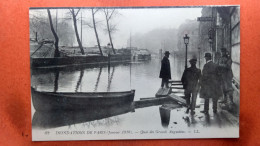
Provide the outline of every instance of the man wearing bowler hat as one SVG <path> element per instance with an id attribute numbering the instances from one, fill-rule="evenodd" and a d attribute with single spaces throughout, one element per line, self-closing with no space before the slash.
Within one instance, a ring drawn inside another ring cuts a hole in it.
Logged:
<path id="1" fill-rule="evenodd" d="M 193 58 L 189 60 L 191 67 L 187 68 L 184 72 L 181 79 L 183 86 L 183 88 L 186 90 L 184 91 L 187 107 L 188 105 L 187 114 L 189 110 L 190 108 L 191 110 L 191 115 L 194 115 L 195 113 L 194 109 L 195 110 L 197 95 L 199 87 L 199 80 L 201 76 L 201 70 L 196 67 L 196 64 L 197 60 L 195 56 L 193 56 Z M 192 97 L 191 103 L 190 101 L 190 97 Z"/>
<path id="2" fill-rule="evenodd" d="M 169 79 L 171 79 L 171 72 L 169 59 L 168 59 L 170 54 L 169 51 L 165 51 L 165 55 L 162 60 L 161 63 L 161 68 L 159 77 L 162 78 L 161 87 L 163 88 L 165 84 L 166 88 L 169 88 L 168 83 L 169 83 Z"/>
<path id="3" fill-rule="evenodd" d="M 205 53 L 205 57 L 206 63 L 203 68 L 202 72 L 201 83 L 200 81 L 201 88 L 200 93 L 200 97 L 204 99 L 205 101 L 204 106 L 204 110 L 200 112 L 207 114 L 208 114 L 209 108 L 209 99 L 212 98 L 213 104 L 213 112 L 216 113 L 217 113 L 217 102 L 220 96 L 222 95 L 220 83 L 218 78 L 217 69 L 217 65 L 213 63 L 211 59 L 212 59 L 211 53 Z"/>

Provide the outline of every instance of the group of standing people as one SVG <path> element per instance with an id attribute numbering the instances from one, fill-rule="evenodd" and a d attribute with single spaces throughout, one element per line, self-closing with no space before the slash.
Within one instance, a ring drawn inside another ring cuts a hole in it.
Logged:
<path id="1" fill-rule="evenodd" d="M 194 115 L 195 113 L 196 101 L 198 93 L 200 94 L 200 98 L 204 98 L 204 110 L 200 112 L 208 115 L 209 107 L 209 100 L 212 99 L 213 105 L 213 113 L 217 113 L 217 106 L 219 98 L 223 97 L 223 100 L 219 101 L 219 103 L 227 104 L 228 98 L 230 102 L 229 104 L 233 104 L 233 92 L 232 81 L 233 75 L 231 67 L 232 62 L 231 58 L 228 54 L 226 48 L 221 48 L 221 57 L 215 59 L 213 64 L 211 53 L 205 53 L 204 57 L 206 62 L 206 63 L 203 67 L 202 71 L 196 67 L 197 58 L 196 60 L 196 56 L 189 60 L 190 64 L 190 67 L 185 69 L 182 76 L 181 81 L 185 90 L 184 93 L 186 101 L 187 107 L 191 110 L 191 114 Z M 166 51 L 161 63 L 161 67 L 160 76 L 162 79 L 161 87 L 167 86 L 165 87 L 168 88 L 169 79 L 171 79 L 169 56 L 170 52 Z"/>

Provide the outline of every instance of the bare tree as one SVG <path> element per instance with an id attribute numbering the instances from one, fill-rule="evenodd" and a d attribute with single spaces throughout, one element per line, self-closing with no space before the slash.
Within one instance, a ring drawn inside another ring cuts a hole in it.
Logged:
<path id="1" fill-rule="evenodd" d="M 77 26 L 77 18 L 76 18 L 80 10 L 79 8 L 76 13 L 73 8 L 71 9 L 69 9 L 72 15 L 74 27 L 77 41 L 82 54 L 84 55 L 85 53 L 83 49 L 83 47 L 81 41 L 79 37 Z"/>
<path id="2" fill-rule="evenodd" d="M 115 9 L 109 9 L 105 8 L 104 10 L 103 8 L 103 11 L 105 15 L 106 20 L 107 30 L 109 37 L 110 43 L 114 54 L 116 53 L 114 48 L 112 40 L 112 35 L 111 37 L 112 32 L 116 30 L 116 25 L 112 25 L 111 22 L 111 20 L 117 13 Z"/>
<path id="3" fill-rule="evenodd" d="M 101 48 L 99 39 L 96 27 L 95 15 L 98 11 L 98 9 L 94 10 L 92 7 L 92 14 L 93 26 L 95 33 L 98 46 L 98 47 L 100 51 L 101 56 L 103 56 L 102 49 Z"/>
<path id="4" fill-rule="evenodd" d="M 55 38 L 52 33 L 49 21 L 48 14 L 47 16 L 43 14 L 41 13 L 43 12 L 32 11 L 34 12 L 29 15 L 30 19 L 30 38 L 34 39 L 36 41 L 40 41 L 46 39 L 51 39 L 55 40 Z M 59 46 L 62 45 L 63 45 L 67 46 L 72 45 L 75 39 L 74 37 L 71 37 L 71 34 L 74 33 L 74 29 L 72 25 L 65 20 L 64 18 L 59 18 L 64 20 L 57 22 L 57 25 L 61 31 L 57 32 L 55 29 L 55 31 L 59 38 Z M 52 18 L 52 22 L 54 22 L 56 20 Z M 53 15 L 52 16 L 53 18 Z"/>
<path id="5" fill-rule="evenodd" d="M 52 33 L 53 33 L 55 40 L 55 50 L 54 57 L 60 57 L 60 54 L 58 46 L 59 42 L 59 40 L 58 36 L 55 31 L 53 26 L 51 14 L 49 9 L 47 9 L 48 17 L 49 17 L 49 21 Z"/>
<path id="6" fill-rule="evenodd" d="M 45 32 L 47 31 L 49 34 L 49 36 L 53 37 L 53 35 L 51 31 L 49 23 L 49 19 L 47 15 L 47 17 L 42 16 L 42 14 L 41 13 L 37 13 L 35 14 L 31 14 L 29 15 L 30 19 L 30 37 L 34 37 L 36 41 L 43 39 L 45 38 L 43 37 L 46 37 L 44 33 Z M 35 38 L 37 37 L 37 39 Z M 37 33 L 37 36 L 36 35 Z"/>

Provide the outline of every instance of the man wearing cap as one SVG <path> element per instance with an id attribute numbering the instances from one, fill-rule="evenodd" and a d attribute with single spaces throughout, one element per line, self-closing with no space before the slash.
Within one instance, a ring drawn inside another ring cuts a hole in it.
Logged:
<path id="1" fill-rule="evenodd" d="M 218 67 L 220 73 L 222 89 L 224 94 L 224 99 L 219 103 L 227 103 L 227 99 L 229 98 L 230 99 L 230 103 L 233 104 L 233 90 L 232 83 L 233 75 L 231 67 L 232 63 L 231 57 L 227 54 L 227 52 L 226 48 L 221 48 L 221 55 L 222 55 L 220 59 L 219 58 Z"/>
<path id="2" fill-rule="evenodd" d="M 216 113 L 217 111 L 217 102 L 220 96 L 222 95 L 221 88 L 217 73 L 217 65 L 212 62 L 211 57 L 211 53 L 205 53 L 205 57 L 206 63 L 203 68 L 202 73 L 200 85 L 201 85 L 200 96 L 202 99 L 203 97 L 205 101 L 204 106 L 204 110 L 200 112 L 207 114 L 208 114 L 209 106 L 209 99 L 212 98 L 213 104 L 213 112 Z"/>
<path id="3" fill-rule="evenodd" d="M 184 91 L 186 102 L 189 110 L 190 108 L 191 110 L 191 115 L 194 115 L 195 113 L 194 109 L 195 110 L 197 95 L 199 87 L 199 80 L 201 76 L 201 70 L 196 67 L 196 64 L 197 60 L 194 56 L 193 58 L 189 60 L 191 67 L 187 68 L 184 72 L 181 79 L 183 86 L 183 88 L 186 90 Z M 191 95 L 192 97 L 191 103 L 190 104 L 190 99 Z M 188 113 L 188 110 L 187 111 Z"/>
<path id="4" fill-rule="evenodd" d="M 161 68 L 159 77 L 162 78 L 161 87 L 163 88 L 165 84 L 166 88 L 169 88 L 168 83 L 169 83 L 169 79 L 171 79 L 171 75 L 170 64 L 169 59 L 168 59 L 170 54 L 169 51 L 165 51 L 165 55 L 162 60 L 161 63 Z"/>

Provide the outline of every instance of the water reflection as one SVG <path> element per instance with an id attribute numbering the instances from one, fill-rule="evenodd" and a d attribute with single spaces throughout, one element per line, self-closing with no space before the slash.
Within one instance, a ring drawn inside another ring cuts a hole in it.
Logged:
<path id="1" fill-rule="evenodd" d="M 103 119 L 114 116 L 127 113 L 134 110 L 132 106 L 128 104 L 128 105 L 117 107 L 119 106 L 109 107 L 93 107 L 93 108 L 81 111 L 66 111 L 60 110 L 53 112 L 42 112 L 36 111 L 33 117 L 32 122 L 32 127 L 34 128 L 38 128 L 42 129 L 59 127 L 64 126 L 73 125 L 79 123 L 85 123 L 87 126 L 86 122 L 91 122 L 88 124 L 95 125 L 92 121 Z M 109 119 L 110 120 L 103 120 L 103 124 L 112 124 L 113 120 Z M 101 124 L 100 121 L 96 124 Z M 106 122 L 104 123 L 104 121 L 108 121 Z M 115 121 L 113 122 L 117 122 L 119 121 Z"/>
<path id="2" fill-rule="evenodd" d="M 76 85 L 75 92 L 78 92 L 78 89 L 81 84 L 82 79 L 84 74 L 84 70 L 82 68 L 80 71 L 80 75 Z"/>
<path id="3" fill-rule="evenodd" d="M 134 100 L 138 100 L 141 98 L 150 97 L 154 97 L 160 85 L 161 79 L 159 78 L 159 74 L 161 62 L 159 59 L 152 59 L 151 61 L 114 64 L 110 66 L 104 64 L 96 66 L 91 66 L 71 67 L 51 69 L 31 69 L 31 81 L 32 87 L 35 87 L 38 91 L 59 92 L 91 92 L 124 91 L 132 89 L 136 89 Z M 59 111 L 52 113 L 35 112 L 33 118 L 33 126 L 35 127 L 50 128 L 57 127 L 90 121 L 98 119 L 102 119 L 113 116 L 126 113 L 132 110 L 131 108 L 121 106 L 122 110 L 115 107 L 111 109 L 101 108 L 85 111 L 69 112 Z M 172 78 L 175 80 L 179 80 L 181 76 L 184 65 L 183 61 L 179 61 L 178 58 L 170 58 L 171 64 Z M 166 109 L 160 108 L 161 123 L 163 127 L 167 128 L 169 124 L 171 111 Z M 133 118 L 137 121 L 139 119 Z"/>
<path id="4" fill-rule="evenodd" d="M 37 90 L 42 91 L 57 91 L 78 92 L 82 91 L 86 92 L 101 91 L 99 92 L 114 91 L 118 91 L 134 89 L 139 90 L 137 92 L 137 96 L 142 95 L 145 97 L 154 96 L 160 85 L 159 71 L 160 71 L 160 59 L 152 59 L 151 61 L 141 62 L 137 62 L 118 64 L 112 64 L 109 66 L 105 64 L 93 66 L 84 66 L 59 68 L 53 69 L 54 68 L 44 69 L 31 69 L 31 83 L 33 87 L 37 87 Z M 170 58 L 171 63 L 172 77 L 175 80 L 179 80 L 184 69 L 183 62 L 176 59 Z M 148 93 L 147 95 L 143 94 L 144 92 Z"/>
<path id="5" fill-rule="evenodd" d="M 99 85 L 100 77 L 102 72 L 102 68 L 104 67 L 100 67 L 99 73 L 97 79 L 94 90 L 94 92 L 96 92 L 98 88 L 98 83 Z"/>
<path id="6" fill-rule="evenodd" d="M 58 88 L 58 84 L 59 76 L 59 71 L 56 71 L 55 74 L 54 87 L 54 92 L 57 92 Z"/>
<path id="7" fill-rule="evenodd" d="M 108 67 L 108 78 L 107 91 L 110 91 L 111 87 L 110 88 L 111 84 L 111 83 L 113 79 L 115 68 L 116 67 L 112 67 L 112 72 L 110 76 L 110 67 Z"/>
<path id="8" fill-rule="evenodd" d="M 171 110 L 166 108 L 162 106 L 158 108 L 160 109 L 159 110 L 161 119 L 161 123 L 164 128 L 168 128 L 170 120 L 170 116 Z"/>
<path id="9" fill-rule="evenodd" d="M 187 115 L 182 117 L 183 120 L 188 127 L 196 127 L 201 126 L 206 128 L 208 127 L 221 128 L 226 127 L 230 127 L 239 126 L 230 122 L 226 117 L 228 115 L 223 114 L 223 112 L 219 112 L 221 113 L 216 113 L 212 115 L 208 114 L 203 114 Z"/>

